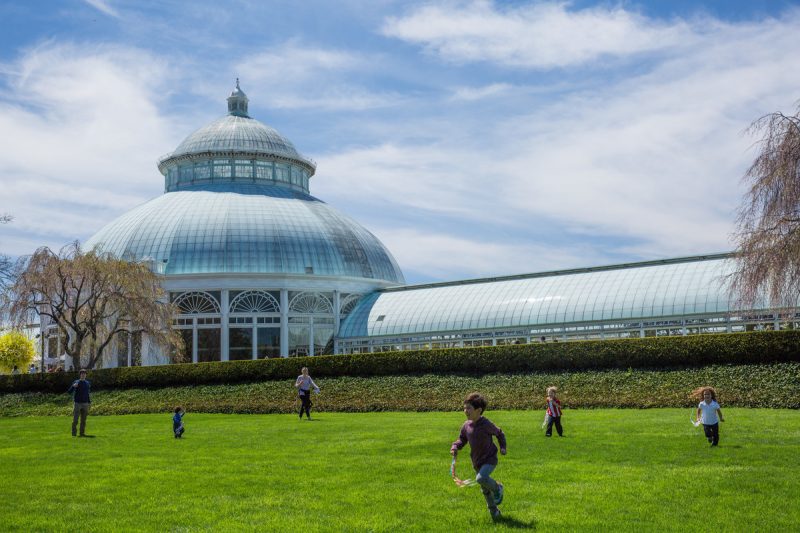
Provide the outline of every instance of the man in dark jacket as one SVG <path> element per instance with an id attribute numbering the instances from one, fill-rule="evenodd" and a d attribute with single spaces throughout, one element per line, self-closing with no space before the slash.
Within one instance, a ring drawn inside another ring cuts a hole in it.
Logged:
<path id="1" fill-rule="evenodd" d="M 78 421 L 80 417 L 80 437 L 85 436 L 85 430 L 86 418 L 88 414 L 90 405 L 90 392 L 91 382 L 86 379 L 87 371 L 82 368 L 79 373 L 79 379 L 75 380 L 68 391 L 73 396 L 74 402 L 72 430 L 72 436 L 77 436 L 77 431 Z"/>

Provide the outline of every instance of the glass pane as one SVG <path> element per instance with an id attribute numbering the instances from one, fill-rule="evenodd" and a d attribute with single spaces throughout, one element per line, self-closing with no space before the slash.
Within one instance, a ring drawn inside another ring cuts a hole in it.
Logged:
<path id="1" fill-rule="evenodd" d="M 309 340 L 310 326 L 302 324 L 290 324 L 289 329 L 289 356 L 305 356 L 309 355 Z"/>
<path id="2" fill-rule="evenodd" d="M 229 333 L 229 360 L 245 360 L 252 359 L 252 328 L 230 328 Z"/>
<path id="3" fill-rule="evenodd" d="M 252 165 L 241 165 L 237 164 L 235 167 L 235 173 L 236 177 L 247 178 L 253 178 L 253 170 Z"/>
<path id="4" fill-rule="evenodd" d="M 52 336 L 47 339 L 47 352 L 48 358 L 56 358 L 60 355 L 58 352 L 58 336 Z"/>
<path id="5" fill-rule="evenodd" d="M 132 335 L 131 358 L 131 366 L 141 366 L 142 339 L 142 336 L 141 332 L 137 332 Z"/>
<path id="6" fill-rule="evenodd" d="M 275 169 L 275 173 L 277 181 L 285 182 L 289 182 L 289 166 L 284 164 L 276 164 Z"/>
<path id="7" fill-rule="evenodd" d="M 183 340 L 184 344 L 184 355 L 183 362 L 191 363 L 193 359 L 192 357 L 193 343 L 193 329 L 180 329 L 179 332 Z"/>
<path id="8" fill-rule="evenodd" d="M 124 331 L 117 335 L 115 340 L 117 361 L 117 367 L 128 367 L 128 332 Z"/>
<path id="9" fill-rule="evenodd" d="M 315 321 L 314 330 L 314 355 L 322 355 L 333 354 L 333 327 L 326 325 L 318 325 Z"/>
<path id="10" fill-rule="evenodd" d="M 257 356 L 259 359 L 280 357 L 280 327 L 276 328 L 258 328 L 257 339 Z"/>
<path id="11" fill-rule="evenodd" d="M 197 329 L 198 341 L 198 351 L 197 358 L 198 362 L 221 361 L 221 355 L 220 329 Z"/>

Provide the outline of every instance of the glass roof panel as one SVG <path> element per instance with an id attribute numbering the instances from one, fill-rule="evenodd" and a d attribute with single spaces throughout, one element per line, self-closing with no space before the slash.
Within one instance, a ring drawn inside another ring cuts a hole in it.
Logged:
<path id="1" fill-rule="evenodd" d="M 425 333 L 551 325 L 573 322 L 591 322 L 652 319 L 729 311 L 729 301 L 723 278 L 732 271 L 733 265 L 725 256 L 710 258 L 689 258 L 661 264 L 626 265 L 575 272 L 513 277 L 505 280 L 467 282 L 384 290 L 361 302 L 342 324 L 339 337 L 398 336 L 414 332 Z"/>

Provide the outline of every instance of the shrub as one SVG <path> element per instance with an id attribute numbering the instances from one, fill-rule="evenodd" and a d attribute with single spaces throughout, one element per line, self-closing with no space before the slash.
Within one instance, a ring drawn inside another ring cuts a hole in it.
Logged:
<path id="1" fill-rule="evenodd" d="M 0 337 L 0 369 L 8 371 L 12 370 L 15 365 L 22 372 L 27 371 L 27 367 L 33 359 L 35 354 L 35 350 L 33 342 L 22 333 L 18 331 L 10 331 Z"/>
<path id="2" fill-rule="evenodd" d="M 323 394 L 313 396 L 314 411 L 364 412 L 385 411 L 460 411 L 467 392 L 480 391 L 488 398 L 490 413 L 500 409 L 535 409 L 534 427 L 538 427 L 544 407 L 545 388 L 550 385 L 559 386 L 559 396 L 565 408 L 654 408 L 661 407 L 686 408 L 684 422 L 698 402 L 690 397 L 691 390 L 701 385 L 713 384 L 717 389 L 724 412 L 731 407 L 800 409 L 800 362 L 762 365 L 715 365 L 699 368 L 660 370 L 595 370 L 576 372 L 520 373 L 502 373 L 478 376 L 444 375 L 349 377 L 330 377 L 319 380 Z M 166 423 L 175 405 L 182 405 L 189 413 L 297 413 L 297 393 L 290 380 L 224 385 L 181 386 L 149 390 L 135 388 L 97 391 L 92 398 L 92 415 L 114 415 L 140 413 L 162 413 Z M 0 395 L 0 417 L 16 416 L 69 415 L 72 408 L 68 395 L 35 392 Z"/>
<path id="3" fill-rule="evenodd" d="M 639 368 L 681 368 L 733 364 L 739 365 L 788 362 L 800 362 L 800 331 L 784 331 L 637 339 L 629 339 L 448 349 L 225 362 L 105 369 L 92 371 L 90 376 L 95 390 L 101 388 L 155 388 L 187 385 L 226 384 L 294 379 L 302 366 L 307 366 L 314 377 L 349 376 L 353 377 L 449 374 L 477 376 L 498 373 L 520 373 Z M 39 391 L 63 392 L 76 376 L 73 372 L 0 378 L 0 392 Z"/>

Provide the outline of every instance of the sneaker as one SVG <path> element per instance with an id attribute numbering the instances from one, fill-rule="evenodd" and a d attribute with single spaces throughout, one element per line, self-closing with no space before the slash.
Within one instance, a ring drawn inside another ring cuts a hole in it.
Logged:
<path id="1" fill-rule="evenodd" d="M 504 494 L 504 487 L 501 483 L 497 483 L 498 488 L 495 494 L 494 501 L 495 501 L 495 505 L 499 505 L 502 503 Z"/>
<path id="2" fill-rule="evenodd" d="M 502 515 L 501 516 L 501 512 L 499 509 L 495 508 L 496 509 L 490 510 L 490 514 L 493 520 L 496 521 L 500 519 Z"/>

